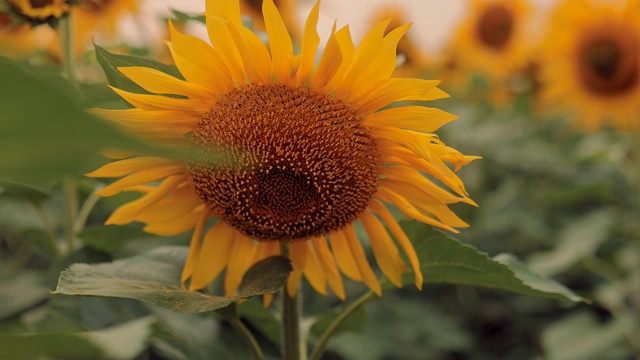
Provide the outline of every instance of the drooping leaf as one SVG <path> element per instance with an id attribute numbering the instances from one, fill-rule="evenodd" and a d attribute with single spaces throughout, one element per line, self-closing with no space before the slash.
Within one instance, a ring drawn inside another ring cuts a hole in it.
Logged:
<path id="1" fill-rule="evenodd" d="M 177 78 L 184 79 L 181 74 L 175 66 L 161 63 L 157 61 L 145 58 L 129 55 L 114 54 L 99 46 L 94 43 L 97 61 L 101 66 L 107 78 L 109 84 L 117 88 L 127 91 L 137 93 L 149 93 L 116 69 L 119 67 L 145 67 L 155 69 Z"/>
<path id="2" fill-rule="evenodd" d="M 188 251 L 186 247 L 168 246 L 157 248 L 137 256 L 112 262 L 92 265 L 84 264 L 75 264 L 61 274 L 55 294 L 106 296 L 130 298 L 149 302 L 159 306 L 182 312 L 191 313 L 203 312 L 221 308 L 241 299 L 253 296 L 277 292 L 283 285 L 292 268 L 288 259 L 280 256 L 268 258 L 258 263 L 248 271 L 240 287 L 238 295 L 231 297 L 214 296 L 182 289 L 180 285 L 180 275 Z"/>
<path id="3" fill-rule="evenodd" d="M 492 258 L 472 246 L 462 243 L 458 240 L 450 238 L 426 225 L 415 222 L 404 223 L 406 232 L 414 242 L 421 265 L 421 269 L 425 283 L 446 283 L 494 288 L 528 295 L 567 300 L 575 302 L 589 302 L 554 280 L 548 279 L 533 273 L 510 255 L 503 254 Z M 412 276 L 405 276 L 405 283 L 409 284 L 413 281 Z"/>

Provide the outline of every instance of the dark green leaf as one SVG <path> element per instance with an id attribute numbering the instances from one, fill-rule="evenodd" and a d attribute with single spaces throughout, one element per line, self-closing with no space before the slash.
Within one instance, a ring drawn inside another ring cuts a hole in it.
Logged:
<path id="1" fill-rule="evenodd" d="M 282 287 L 291 269 L 288 259 L 280 257 L 268 258 L 254 265 L 260 272 L 250 269 L 247 274 L 248 281 L 243 281 L 238 295 L 233 297 L 214 296 L 182 289 L 180 285 L 180 275 L 188 251 L 186 247 L 168 246 L 158 248 L 137 256 L 108 263 L 91 265 L 85 264 L 75 264 L 61 274 L 58 286 L 54 294 L 107 296 L 128 298 L 146 301 L 172 310 L 190 313 L 203 312 L 221 308 L 241 299 L 278 291 Z"/>
<path id="2" fill-rule="evenodd" d="M 278 318 L 272 313 L 270 309 L 265 307 L 259 301 L 246 301 L 241 303 L 238 310 L 241 317 L 250 323 L 254 327 L 260 331 L 264 336 L 275 344 L 279 344 L 280 340 L 281 327 Z"/>
<path id="3" fill-rule="evenodd" d="M 35 273 L 24 271 L 13 277 L 4 277 L 0 278 L 0 319 L 10 317 L 43 301 L 48 297 L 48 289 L 43 283 L 42 278 Z M 0 359 L 5 359 L 1 355 Z"/>
<path id="4" fill-rule="evenodd" d="M 102 120 L 88 114 L 78 107 L 77 103 L 55 90 L 54 80 L 61 82 L 67 81 L 62 78 L 51 79 L 45 84 L 10 61 L 0 59 L 0 77 L 5 85 L 0 88 L 0 108 L 2 112 L 0 119 L 0 152 L 3 156 L 0 162 L 0 179 L 41 184 L 58 180 L 65 175 L 81 176 L 105 161 L 98 153 L 106 148 L 121 148 L 142 151 L 151 151 L 151 147 L 129 137 L 118 131 Z"/>
<path id="5" fill-rule="evenodd" d="M 86 228 L 78 234 L 78 237 L 82 239 L 84 243 L 95 249 L 110 253 L 119 248 L 124 244 L 132 241 L 133 240 L 152 236 L 150 234 L 146 233 L 137 225 L 127 224 L 129 225 L 121 225 L 117 226 L 113 225 L 105 226 L 100 225 Z"/>
<path id="6" fill-rule="evenodd" d="M 367 323 L 367 315 L 364 308 L 360 308 L 348 317 L 340 327 L 336 330 L 335 334 L 347 332 L 354 332 L 361 333 L 366 329 Z M 337 317 L 341 314 L 338 310 L 334 312 L 322 315 L 310 328 L 310 334 L 316 338 L 320 337 Z"/>
<path id="7" fill-rule="evenodd" d="M 149 93 L 128 78 L 118 70 L 118 67 L 145 67 L 155 69 L 177 78 L 184 79 L 175 66 L 164 64 L 153 60 L 135 56 L 114 54 L 95 44 L 94 44 L 97 60 L 104 71 L 110 85 L 123 90 L 136 93 Z"/>
<path id="8" fill-rule="evenodd" d="M 40 203 L 50 198 L 51 192 L 44 188 L 38 186 L 0 179 L 0 196 L 5 196 L 22 200 L 27 200 L 36 204 Z"/>
<path id="9" fill-rule="evenodd" d="M 4 335 L 0 335 L 0 359 L 25 360 L 37 359 L 45 356 L 49 358 L 68 359 L 97 359 L 101 358 L 103 354 L 102 350 L 88 339 L 82 336 L 74 334 L 42 334 L 24 333 L 26 334 Z"/>
<path id="10" fill-rule="evenodd" d="M 425 283 L 447 283 L 495 288 L 528 295 L 567 300 L 589 302 L 554 280 L 544 278 L 531 272 L 514 258 L 508 254 L 500 255 L 492 259 L 488 255 L 469 245 L 464 244 L 457 240 L 450 238 L 426 225 L 411 221 L 407 226 L 407 233 L 414 241 Z M 412 276 L 405 276 L 406 284 L 412 283 Z"/>

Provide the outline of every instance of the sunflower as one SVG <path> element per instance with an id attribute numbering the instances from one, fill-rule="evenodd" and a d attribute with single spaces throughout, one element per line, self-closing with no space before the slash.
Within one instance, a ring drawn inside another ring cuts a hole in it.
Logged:
<path id="1" fill-rule="evenodd" d="M 299 39 L 299 25 L 297 21 L 296 11 L 297 7 L 297 0 L 273 0 L 279 12 L 281 17 L 291 36 L 295 39 Z M 241 14 L 250 18 L 255 28 L 260 31 L 266 31 L 265 23 L 262 11 L 263 0 L 240 0 Z"/>
<path id="2" fill-rule="evenodd" d="M 471 0 L 468 14 L 458 27 L 447 49 L 446 63 L 454 59 L 456 65 L 456 69 L 465 79 L 470 79 L 472 75 L 477 74 L 485 77 L 491 82 L 494 89 L 500 88 L 508 83 L 509 77 L 526 66 L 527 57 L 529 53 L 528 46 L 530 39 L 527 22 L 530 14 L 530 6 L 526 0 Z M 494 94 L 499 97 L 503 94 Z"/>
<path id="3" fill-rule="evenodd" d="M 74 54 L 81 54 L 96 36 L 101 36 L 107 40 L 113 40 L 116 33 L 116 29 L 119 19 L 126 14 L 136 14 L 139 10 L 139 0 L 80 0 L 77 6 L 72 9 L 72 24 L 75 38 L 74 43 Z"/>
<path id="4" fill-rule="evenodd" d="M 568 110 L 573 116 L 574 124 L 588 132 L 601 128 L 606 121 L 610 121 L 614 128 L 625 131 L 638 129 L 640 124 L 640 13 L 632 1 L 627 8 L 622 2 L 593 2 L 572 0 L 563 2 L 557 6 L 551 19 L 544 45 L 543 61 L 541 65 L 541 79 L 543 88 L 540 100 L 556 109 Z"/>
<path id="5" fill-rule="evenodd" d="M 418 48 L 413 38 L 406 34 L 398 43 L 397 48 L 397 54 L 402 57 L 401 61 L 393 75 L 401 77 L 417 76 L 422 74 L 426 68 L 427 62 L 423 53 Z M 388 19 L 392 19 L 386 31 L 385 35 L 389 32 L 405 24 L 406 17 L 402 8 L 397 5 L 386 4 L 375 11 L 371 21 L 374 25 Z"/>
<path id="6" fill-rule="evenodd" d="M 444 145 L 432 131 L 457 117 L 435 108 L 413 105 L 384 108 L 391 104 L 407 100 L 427 101 L 448 96 L 436 87 L 438 81 L 407 78 L 391 78 L 396 62 L 396 45 L 409 26 L 401 26 L 384 36 L 389 20 L 376 25 L 355 49 L 348 27 L 334 28 L 314 70 L 319 38 L 316 30 L 320 2 L 315 3 L 306 22 L 299 54 L 294 54 L 292 40 L 272 0 L 263 1 L 263 14 L 270 45 L 266 47 L 257 35 L 243 26 L 237 0 L 207 0 L 205 13 L 211 45 L 197 38 L 179 33 L 169 21 L 171 39 L 169 46 L 175 62 L 186 81 L 146 67 L 125 67 L 118 70 L 153 95 L 114 90 L 136 108 L 121 110 L 93 109 L 93 113 L 153 139 L 190 147 L 187 161 L 149 156 L 121 158 L 102 167 L 87 176 L 120 178 L 97 193 L 107 197 L 126 190 L 142 193 L 141 197 L 116 209 L 106 224 L 145 223 L 145 231 L 160 235 L 173 235 L 193 229 L 190 250 L 182 275 L 183 286 L 193 290 L 203 289 L 225 269 L 224 288 L 227 295 L 235 293 L 246 270 L 263 258 L 287 252 L 294 269 L 287 283 L 287 294 L 295 296 L 303 275 L 317 292 L 327 294 L 327 286 L 341 299 L 346 298 L 341 273 L 381 294 L 381 286 L 356 235 L 356 225 L 363 227 L 378 266 L 393 284 L 402 286 L 401 276 L 408 268 L 399 249 L 403 251 L 414 272 L 416 287 L 421 288 L 422 276 L 415 250 L 386 205 L 393 205 L 409 217 L 449 231 L 468 226 L 448 208 L 449 204 L 463 202 L 474 205 L 454 171 L 475 159 Z"/>
<path id="7" fill-rule="evenodd" d="M 65 15 L 70 11 L 70 6 L 67 0 L 9 0 L 9 3 L 17 14 L 33 24 L 39 24 L 56 21 Z"/>
<path id="8" fill-rule="evenodd" d="M 4 12 L 0 12 L 0 55 L 15 58 L 23 57 L 24 56 L 35 51 L 35 39 L 31 27 L 27 24 L 14 24 L 10 14 Z"/>

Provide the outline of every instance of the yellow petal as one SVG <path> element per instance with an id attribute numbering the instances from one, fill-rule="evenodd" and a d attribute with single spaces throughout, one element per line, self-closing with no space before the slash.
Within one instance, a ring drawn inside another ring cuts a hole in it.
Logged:
<path id="1" fill-rule="evenodd" d="M 317 24 L 319 16 L 319 10 L 320 0 L 317 0 L 308 17 L 305 25 L 301 48 L 301 58 L 299 67 L 296 76 L 298 85 L 305 86 L 313 69 L 317 49 L 320 39 L 317 30 Z"/>
<path id="2" fill-rule="evenodd" d="M 323 88 L 333 77 L 340 66 L 343 59 L 339 44 L 335 36 L 335 22 L 334 24 L 332 32 L 326 44 L 315 72 L 312 77 L 311 81 L 310 88 L 317 91 Z"/>
<path id="3" fill-rule="evenodd" d="M 165 94 L 180 95 L 202 100 L 207 103 L 212 104 L 217 102 L 216 93 L 200 85 L 187 82 L 176 78 L 155 69 L 144 67 L 118 67 L 118 70 L 130 79 L 146 90 L 156 94 Z"/>
<path id="4" fill-rule="evenodd" d="M 156 221 L 156 219 L 146 219 L 144 212 L 135 220 L 148 224 L 143 229 L 145 232 L 163 236 L 174 236 L 194 228 L 196 224 L 199 214 L 206 210 L 205 205 L 201 204 L 197 206 L 197 207 L 190 211 L 183 213 L 176 217 L 162 221 Z"/>
<path id="5" fill-rule="evenodd" d="M 92 172 L 85 174 L 85 176 L 92 177 L 119 177 L 130 174 L 130 173 L 142 170 L 154 169 L 160 167 L 175 166 L 180 164 L 175 161 L 162 158 L 146 156 L 141 156 L 117 161 L 109 163 Z"/>
<path id="6" fill-rule="evenodd" d="M 312 241 L 300 241 L 290 244 L 291 254 L 292 261 L 296 253 L 304 253 L 300 256 L 304 258 L 302 269 L 302 271 L 312 287 L 319 293 L 326 295 L 326 279 L 324 272 L 319 263 L 316 255 L 310 245 Z"/>
<path id="7" fill-rule="evenodd" d="M 411 204 L 408 200 L 387 188 L 379 188 L 377 192 L 373 197 L 394 205 L 406 215 L 414 219 L 455 233 L 458 233 L 458 231 L 434 218 L 428 216 L 422 213 Z"/>
<path id="8" fill-rule="evenodd" d="M 318 238 L 311 239 L 320 264 L 323 268 L 329 285 L 338 298 L 345 301 L 346 297 L 343 282 L 333 257 L 326 243 L 326 239 L 324 237 Z"/>
<path id="9" fill-rule="evenodd" d="M 187 132 L 193 130 L 198 123 L 202 118 L 202 113 L 186 112 L 170 110 L 152 110 L 130 109 L 115 110 L 103 109 L 91 109 L 89 112 L 104 119 L 127 125 L 140 125 L 145 128 L 152 127 L 162 127 L 175 128 L 175 133 L 185 133 L 185 128 Z"/>
<path id="10" fill-rule="evenodd" d="M 321 90 L 322 92 L 331 93 L 335 91 L 342 83 L 343 78 L 351 67 L 355 51 L 355 49 L 349 28 L 350 27 L 346 26 L 336 32 L 334 36 L 338 44 L 342 58 L 342 60 L 331 79 Z"/>
<path id="11" fill-rule="evenodd" d="M 362 276 L 352 254 L 345 235 L 343 231 L 334 231 L 328 235 L 331 246 L 332 253 L 334 254 L 337 265 L 346 276 L 355 281 L 362 281 Z"/>
<path id="12" fill-rule="evenodd" d="M 210 42 L 220 55 L 220 58 L 224 60 L 234 79 L 241 85 L 245 85 L 245 73 L 243 63 L 236 44 L 231 36 L 230 29 L 233 25 L 228 22 L 239 24 L 241 21 L 239 4 L 238 0 L 227 0 L 223 1 L 217 0 L 206 0 L 206 10 L 205 15 L 207 18 L 206 24 Z"/>
<path id="13" fill-rule="evenodd" d="M 166 179 L 155 189 L 144 196 L 134 201 L 125 204 L 116 209 L 107 220 L 105 223 L 106 225 L 113 224 L 125 224 L 133 221 L 139 213 L 147 209 L 164 198 L 186 180 L 186 177 L 182 176 L 173 176 Z"/>
<path id="14" fill-rule="evenodd" d="M 380 80 L 371 85 L 372 91 L 366 96 L 353 100 L 352 107 L 356 109 L 361 116 L 365 116 L 394 102 L 406 100 L 410 100 L 427 101 L 432 99 L 431 91 L 438 85 L 439 81 L 409 78 L 392 78 Z"/>
<path id="15" fill-rule="evenodd" d="M 392 283 L 398 287 L 402 287 L 402 275 L 406 270 L 406 266 L 401 257 L 395 245 L 384 228 L 374 216 L 368 211 L 364 211 L 358 218 L 364 226 L 377 263 L 382 271 Z"/>
<path id="16" fill-rule="evenodd" d="M 148 94 L 138 94 L 125 91 L 109 86 L 110 88 L 126 101 L 137 108 L 145 110 L 169 110 L 181 112 L 202 114 L 206 112 L 210 109 L 209 105 L 197 99 L 180 99 Z"/>
<path id="17" fill-rule="evenodd" d="M 425 132 L 434 132 L 442 126 L 458 118 L 457 116 L 448 113 L 439 109 L 421 106 L 404 106 L 383 110 L 370 115 L 364 119 L 363 125 L 370 127 L 392 127 L 415 130 Z"/>
<path id="18" fill-rule="evenodd" d="M 416 287 L 421 290 L 423 282 L 423 276 L 421 272 L 420 263 L 414 248 L 410 241 L 393 216 L 383 204 L 376 200 L 375 200 L 370 203 L 370 208 L 379 215 L 402 248 L 413 269 Z"/>
<path id="19" fill-rule="evenodd" d="M 447 204 L 451 204 L 459 202 L 465 202 L 475 206 L 478 206 L 472 200 L 465 196 L 459 197 L 442 188 L 413 168 L 405 166 L 386 166 L 382 169 L 381 174 L 388 179 L 388 183 L 394 183 L 398 186 L 412 187 L 412 192 L 424 193 L 426 196 L 437 199 L 441 202 Z"/>
<path id="20" fill-rule="evenodd" d="M 204 211 L 201 215 L 199 219 L 192 235 L 191 242 L 189 249 L 188 255 L 181 275 L 181 285 L 184 289 L 185 283 L 191 276 L 199 260 L 200 254 L 200 246 L 202 233 L 207 221 L 209 217 L 209 211 Z"/>
<path id="21" fill-rule="evenodd" d="M 220 273 L 227 265 L 231 256 L 231 251 L 234 241 L 234 235 L 235 231 L 226 221 L 218 220 L 209 230 L 203 240 L 199 258 L 192 275 L 190 283 L 190 290 L 195 290 L 204 288 L 217 277 Z"/>
<path id="22" fill-rule="evenodd" d="M 271 80 L 271 71 L 272 67 L 271 58 L 267 49 L 256 34 L 240 24 L 234 24 L 231 33 L 236 42 L 248 76 L 251 81 L 255 83 L 265 84 L 269 84 Z"/>
<path id="23" fill-rule="evenodd" d="M 293 56 L 293 46 L 291 38 L 285 25 L 277 9 L 272 0 L 264 0 L 262 4 L 262 10 L 266 29 L 268 36 L 272 59 L 275 78 L 278 83 L 286 84 L 290 84 L 290 77 L 291 59 Z"/>
<path id="24" fill-rule="evenodd" d="M 185 173 L 184 165 L 175 165 L 173 166 L 165 166 L 142 170 L 138 171 L 119 180 L 96 192 L 99 196 L 112 196 L 132 186 L 145 184 L 170 177 L 176 175 L 181 175 Z"/>
<path id="25" fill-rule="evenodd" d="M 368 263 L 365 253 L 358 239 L 354 228 L 352 224 L 349 224 L 345 226 L 344 232 L 349 248 L 361 275 L 364 283 L 374 292 L 379 296 L 381 296 L 382 290 L 375 274 Z"/>
<path id="26" fill-rule="evenodd" d="M 170 49 L 173 55 L 174 61 L 182 74 L 189 82 L 196 83 L 208 88 L 213 92 L 226 92 L 234 88 L 233 80 L 226 68 L 224 62 L 210 45 L 196 37 L 182 34 L 177 31 L 170 20 L 169 25 L 171 40 Z"/>
<path id="27" fill-rule="evenodd" d="M 303 274 L 301 270 L 293 270 L 290 274 L 287 280 L 286 287 L 286 291 L 288 296 L 292 298 L 296 296 L 299 287 L 301 282 L 302 276 Z"/>
<path id="28" fill-rule="evenodd" d="M 254 259 L 257 248 L 252 239 L 234 230 L 235 233 L 233 243 L 224 281 L 224 287 L 226 296 L 230 296 L 235 293 L 242 281 L 242 279 L 247 270 L 254 264 Z"/>

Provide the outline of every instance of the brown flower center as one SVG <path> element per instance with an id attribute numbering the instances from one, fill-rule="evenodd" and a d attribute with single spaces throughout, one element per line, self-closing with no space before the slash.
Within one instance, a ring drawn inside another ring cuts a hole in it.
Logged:
<path id="1" fill-rule="evenodd" d="M 629 29 L 620 28 L 616 29 L 610 27 L 597 29 L 594 34 L 585 38 L 578 48 L 578 68 L 580 79 L 585 87 L 595 94 L 606 96 L 613 96 L 624 93 L 638 85 L 640 78 L 640 49 L 638 45 L 638 40 Z"/>
<path id="2" fill-rule="evenodd" d="M 33 8 L 42 8 L 53 4 L 54 2 L 54 0 L 29 0 L 30 4 L 32 7 Z"/>
<path id="3" fill-rule="evenodd" d="M 12 21 L 10 16 L 6 13 L 2 12 L 0 12 L 0 29 L 2 30 L 6 30 L 10 26 Z"/>
<path id="4" fill-rule="evenodd" d="M 340 228 L 354 220 L 367 206 L 376 189 L 381 165 L 379 153 L 375 142 L 355 112 L 341 101 L 305 88 L 290 88 L 281 84 L 259 85 L 254 84 L 238 88 L 222 97 L 205 115 L 192 134 L 193 156 L 188 166 L 192 182 L 198 194 L 215 214 L 246 235 L 262 241 L 293 241 L 321 235 Z"/>
<path id="5" fill-rule="evenodd" d="M 476 29 L 477 35 L 481 43 L 493 50 L 499 50 L 507 45 L 512 35 L 514 27 L 514 18 L 510 9 L 503 5 L 499 4 L 494 4 L 485 10 L 479 18 L 478 20 Z"/>

